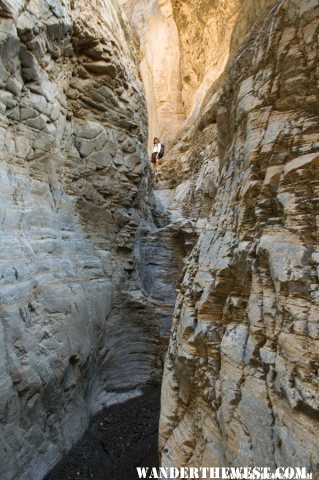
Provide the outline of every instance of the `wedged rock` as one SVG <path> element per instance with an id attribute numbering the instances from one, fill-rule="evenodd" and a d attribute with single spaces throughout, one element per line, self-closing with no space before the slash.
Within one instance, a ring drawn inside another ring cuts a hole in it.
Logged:
<path id="1" fill-rule="evenodd" d="M 97 74 L 106 74 L 110 76 L 113 80 L 116 76 L 116 68 L 113 64 L 100 61 L 101 62 L 83 63 L 83 67 L 90 72 Z"/>

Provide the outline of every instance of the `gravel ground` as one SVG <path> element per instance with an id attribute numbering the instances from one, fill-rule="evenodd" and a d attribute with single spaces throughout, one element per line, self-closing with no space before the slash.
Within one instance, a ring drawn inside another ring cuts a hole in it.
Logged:
<path id="1" fill-rule="evenodd" d="M 92 419 L 89 429 L 78 443 L 45 478 L 45 480 L 137 480 L 136 466 L 158 467 L 158 430 L 160 399 L 160 387 L 145 387 L 143 395 L 120 405 L 114 405 L 102 411 Z"/>

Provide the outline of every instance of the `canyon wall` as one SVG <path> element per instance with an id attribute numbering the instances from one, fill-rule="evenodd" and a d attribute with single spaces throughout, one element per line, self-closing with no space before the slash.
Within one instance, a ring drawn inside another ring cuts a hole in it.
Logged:
<path id="1" fill-rule="evenodd" d="M 163 143 L 172 141 L 183 125 L 185 118 L 184 109 L 182 101 L 180 62 L 180 50 L 178 33 L 173 16 L 171 0 L 122 0 L 123 7 L 128 17 L 139 52 L 139 65 L 141 77 L 143 81 L 147 103 L 149 132 L 149 147 L 150 151 L 155 136 L 159 137 Z"/>
<path id="2" fill-rule="evenodd" d="M 150 151 L 154 136 L 159 136 L 162 142 L 170 144 L 183 130 L 186 120 L 189 128 L 198 117 L 202 103 L 211 85 L 223 76 L 226 64 L 254 23 L 273 4 L 275 0 L 240 0 L 209 2 L 202 0 L 195 2 L 187 0 L 120 0 L 128 19 L 139 54 L 139 71 L 144 85 L 148 111 L 149 139 L 148 146 Z"/>
<path id="3" fill-rule="evenodd" d="M 305 466 L 316 473 L 318 461 L 318 292 L 317 203 L 319 146 L 318 127 L 318 39 L 319 11 L 317 0 L 234 0 L 228 1 L 122 0 L 133 30 L 131 34 L 116 0 L 0 0 L 0 213 L 1 225 L 0 274 L 1 296 L 0 337 L 0 477 L 6 480 L 40 480 L 86 429 L 91 414 L 105 405 L 137 395 L 142 384 L 159 381 L 175 296 L 176 278 L 186 264 L 180 282 L 163 382 L 160 445 L 162 465 Z M 156 182 L 154 200 L 147 159 L 147 115 L 150 123 L 150 136 L 158 135 L 166 142 L 175 139 L 167 154 Z M 149 113 L 135 66 L 138 61 L 145 88 Z M 140 50 L 136 58 L 133 42 Z"/>
<path id="4" fill-rule="evenodd" d="M 174 16 L 179 34 L 181 55 L 181 78 L 183 103 L 187 117 L 192 121 L 198 116 L 201 105 L 209 88 L 224 73 L 227 62 L 234 54 L 254 24 L 275 2 L 274 0 L 223 0 L 213 1 L 201 0 L 194 2 L 190 0 L 171 0 Z"/>
<path id="5" fill-rule="evenodd" d="M 0 346 L 0 479 L 41 479 L 48 470 L 71 446 L 87 427 L 90 415 L 105 404 L 127 398 L 140 385 L 150 381 L 158 381 L 161 372 L 160 351 L 160 327 L 147 312 L 143 280 L 150 266 L 139 267 L 140 253 L 149 230 L 154 228 L 151 212 L 153 204 L 148 177 L 149 169 L 145 147 L 147 132 L 146 107 L 141 83 L 137 78 L 134 53 L 129 31 L 116 1 L 2 0 L 0 4 L 0 210 L 1 226 L 0 275 L 1 297 Z"/>
<path id="6" fill-rule="evenodd" d="M 216 139 L 217 132 L 215 119 L 217 102 L 220 95 L 226 66 L 236 53 L 239 47 L 256 22 L 275 4 L 275 0 L 238 0 L 213 2 L 180 0 L 121 0 L 129 21 L 139 53 L 140 71 L 146 92 L 149 126 L 149 151 L 151 148 L 154 135 L 159 135 L 163 141 L 168 143 L 160 180 L 155 186 L 155 190 L 172 220 L 179 218 L 194 221 L 193 227 L 198 233 L 205 223 L 215 195 L 219 173 L 219 163 Z"/>
<path id="7" fill-rule="evenodd" d="M 231 60 L 222 78 L 209 89 L 196 121 L 175 143 L 162 166 L 161 181 L 167 184 L 167 205 L 174 212 L 180 199 L 179 210 L 198 227 L 199 239 L 190 256 L 179 288 L 163 381 L 160 438 L 162 466 L 303 466 L 318 474 L 319 397 L 318 392 L 319 341 L 317 191 L 319 186 L 318 167 L 319 155 L 318 52 L 319 9 L 317 0 L 285 0 L 277 2 L 268 15 L 271 2 L 254 2 L 256 15 L 262 18 L 241 46 L 239 41 L 254 20 L 243 16 L 252 2 L 241 2 L 241 13 L 230 44 Z"/>
<path id="8" fill-rule="evenodd" d="M 239 9 L 243 1 L 239 0 L 210 2 L 206 0 L 200 0 L 196 2 L 189 0 L 184 1 L 172 0 L 172 6 L 180 39 L 181 57 L 182 95 L 183 103 L 187 116 L 191 115 L 193 117 L 197 115 L 202 101 L 209 87 L 223 72 L 229 56 L 229 47 L 233 28 L 238 16 Z"/>

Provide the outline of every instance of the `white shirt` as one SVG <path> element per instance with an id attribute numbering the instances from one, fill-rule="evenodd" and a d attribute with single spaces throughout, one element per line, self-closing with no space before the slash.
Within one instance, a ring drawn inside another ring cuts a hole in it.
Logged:
<path id="1" fill-rule="evenodd" d="M 161 148 L 161 144 L 159 142 L 158 144 L 154 144 L 153 149 L 153 153 L 160 153 Z"/>

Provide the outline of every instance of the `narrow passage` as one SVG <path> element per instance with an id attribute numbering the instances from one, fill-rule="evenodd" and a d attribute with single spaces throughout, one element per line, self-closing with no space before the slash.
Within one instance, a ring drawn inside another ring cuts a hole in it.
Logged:
<path id="1" fill-rule="evenodd" d="M 160 384 L 141 387 L 143 395 L 120 404 L 116 404 L 105 409 L 92 418 L 90 425 L 83 437 L 43 480 L 138 480 L 136 467 L 159 467 L 158 438 L 160 407 Z M 141 244 L 140 269 L 142 286 L 150 303 L 148 313 L 153 319 L 154 325 L 158 324 L 161 346 L 161 353 L 164 357 L 167 347 L 169 334 L 176 298 L 176 284 L 183 267 L 183 259 L 186 255 L 184 241 L 178 234 L 179 227 L 175 226 L 166 210 L 171 191 L 160 179 L 158 174 L 154 191 L 159 209 L 158 214 L 162 227 L 149 233 L 140 239 Z"/>

